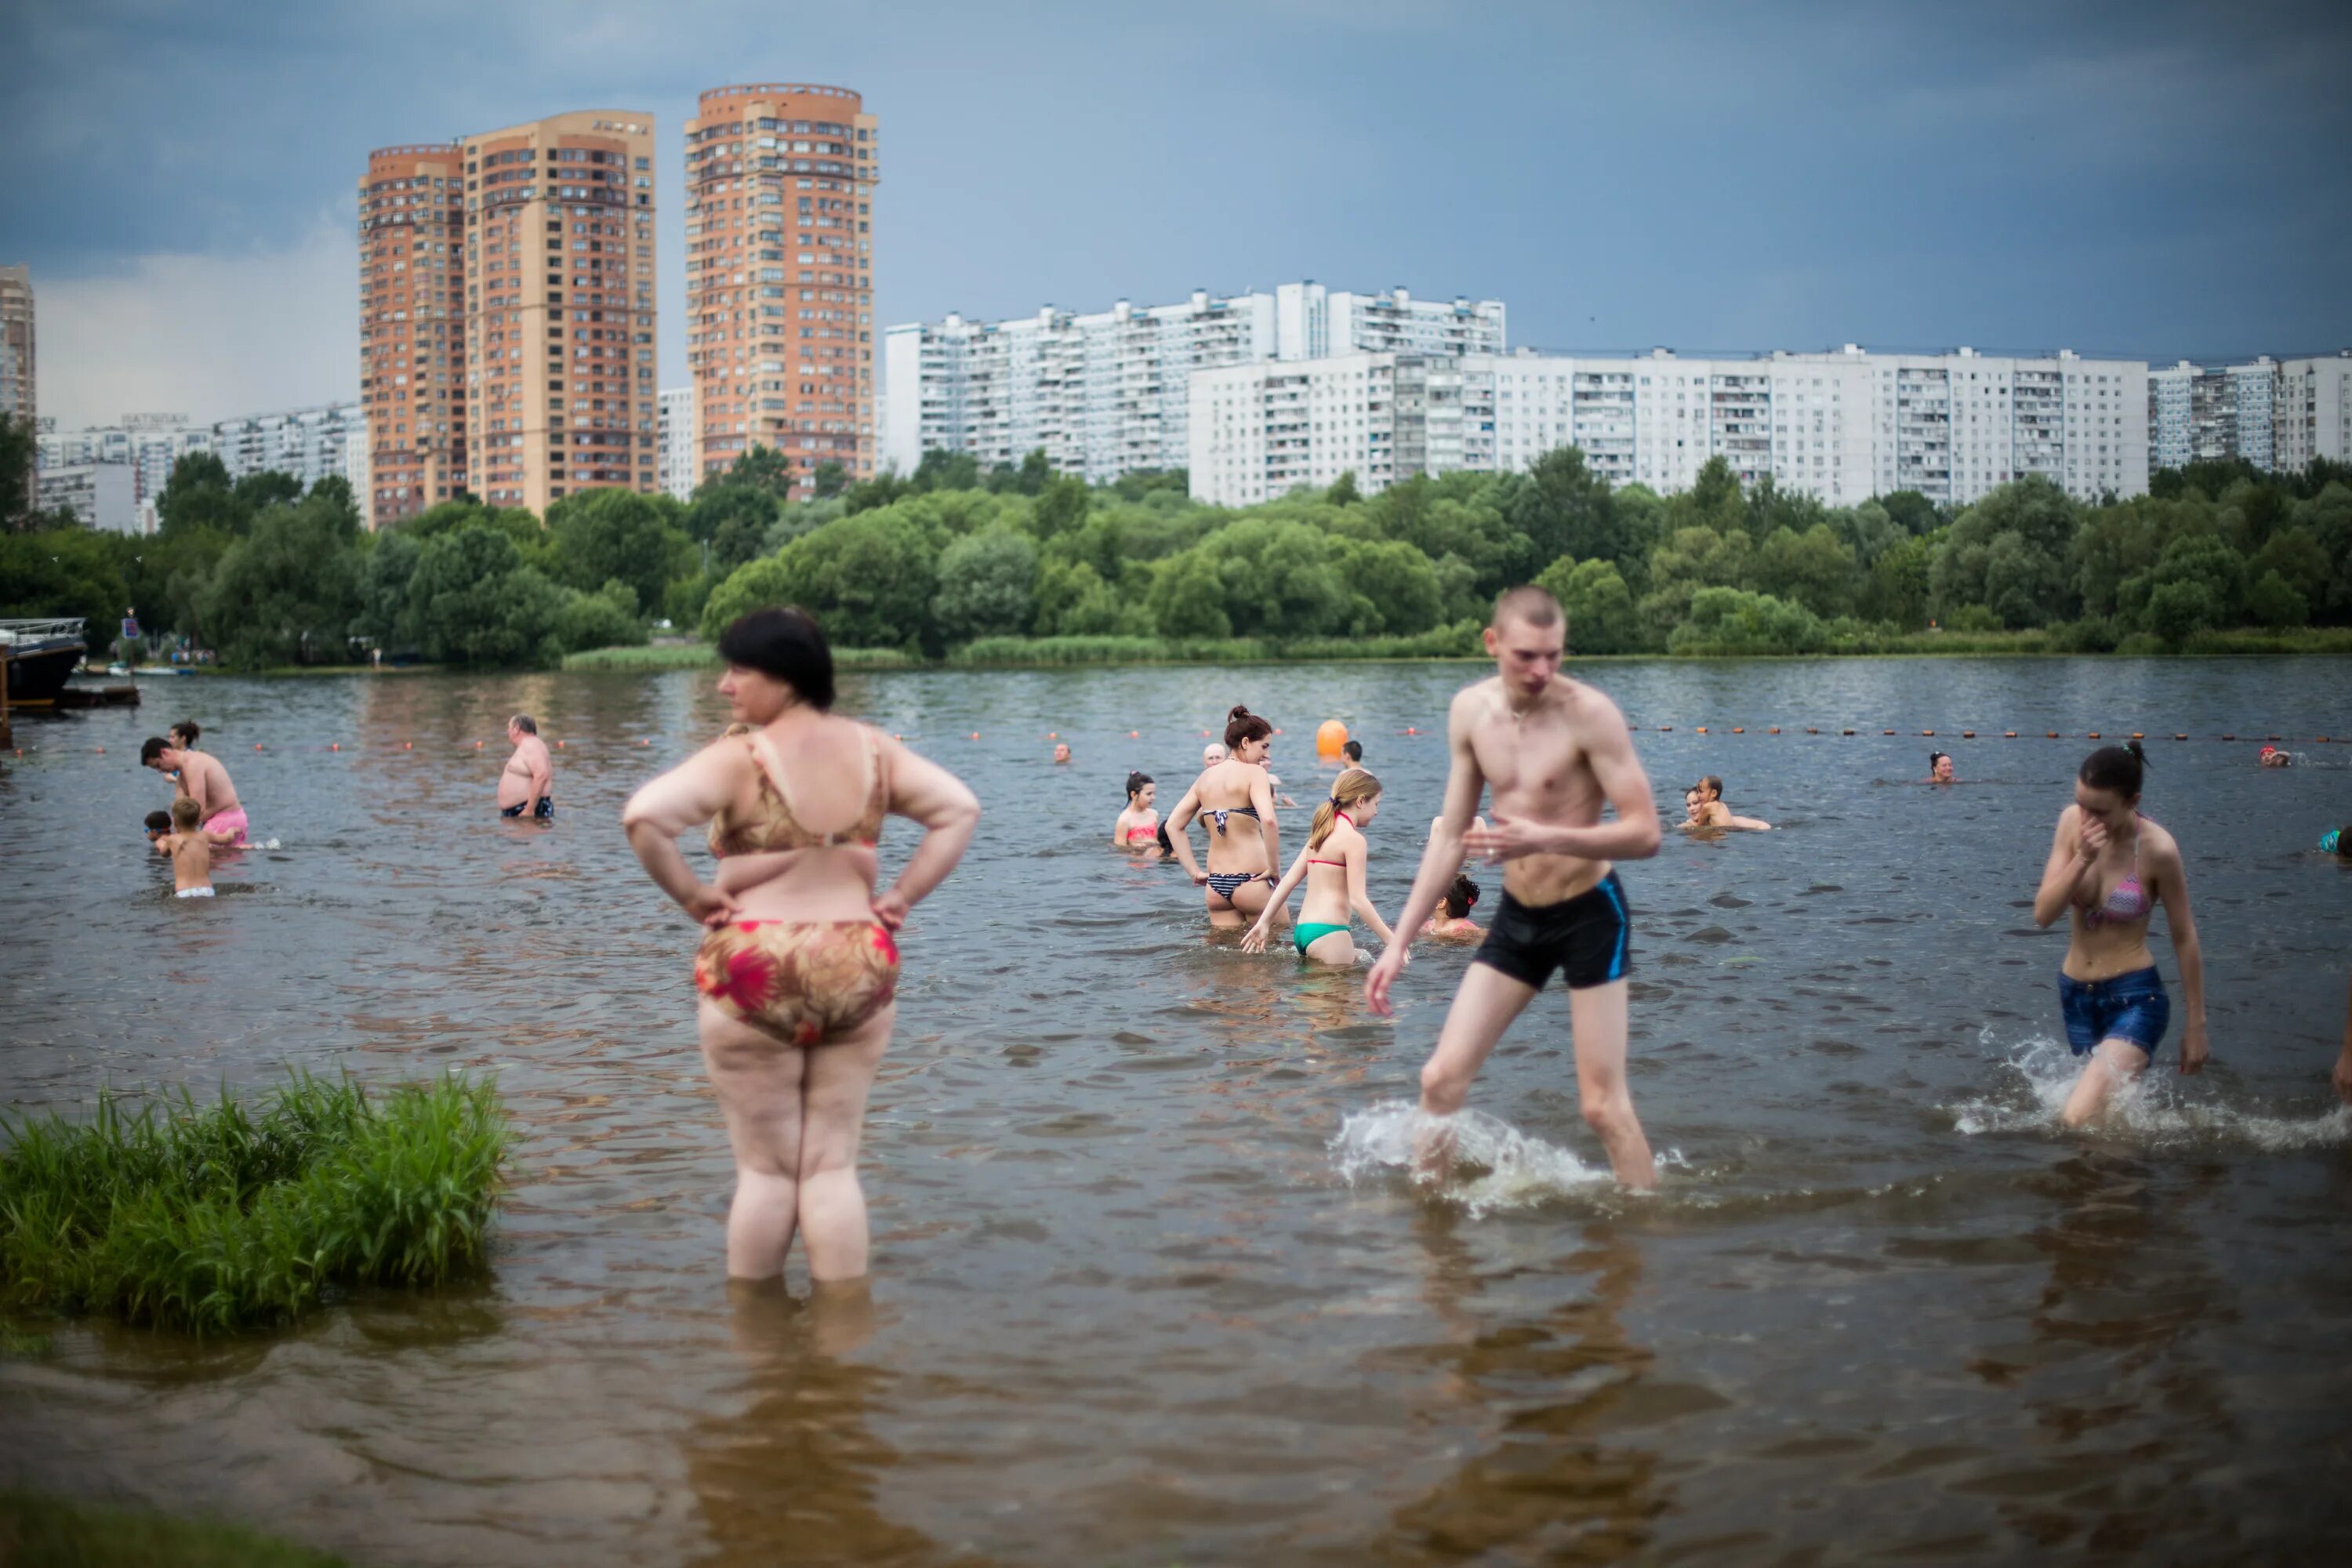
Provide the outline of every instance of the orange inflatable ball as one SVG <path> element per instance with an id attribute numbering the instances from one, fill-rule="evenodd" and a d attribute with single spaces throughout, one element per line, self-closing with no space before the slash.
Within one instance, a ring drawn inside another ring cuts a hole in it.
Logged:
<path id="1" fill-rule="evenodd" d="M 1323 721 L 1316 732 L 1315 742 L 1318 757 L 1328 761 L 1339 759 L 1349 737 L 1348 727 L 1341 721 L 1335 719 Z"/>

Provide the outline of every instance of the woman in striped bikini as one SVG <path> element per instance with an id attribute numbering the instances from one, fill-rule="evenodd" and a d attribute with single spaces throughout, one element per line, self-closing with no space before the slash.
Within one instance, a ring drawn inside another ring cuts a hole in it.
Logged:
<path id="1" fill-rule="evenodd" d="M 2142 746 L 2136 742 L 2095 750 L 2081 765 L 2073 805 L 2062 814 L 2033 905 L 2036 923 L 2046 928 L 2062 914 L 2072 913 L 2070 943 L 2058 982 L 2063 1019 L 2074 1054 L 2091 1058 L 2063 1109 L 2063 1123 L 2074 1128 L 2097 1116 L 2116 1087 L 2136 1079 L 2150 1063 L 2170 1019 L 2170 1002 L 2147 945 L 2147 924 L 2158 904 L 2163 905 L 2180 971 L 2186 1010 L 2179 1070 L 2183 1074 L 2199 1073 L 2208 1055 L 2201 957 L 2179 845 L 2167 830 L 2137 811 L 2146 761 Z"/>
<path id="2" fill-rule="evenodd" d="M 1196 885 L 1205 886 L 1204 900 L 1213 927 L 1235 927 L 1265 910 L 1279 858 L 1275 798 L 1265 765 L 1273 729 L 1269 721 L 1239 705 L 1231 710 L 1223 738 L 1229 755 L 1206 768 L 1163 824 L 1173 855 Z M 1208 818 L 1208 858 L 1205 871 L 1194 859 L 1188 829 L 1196 816 Z"/>

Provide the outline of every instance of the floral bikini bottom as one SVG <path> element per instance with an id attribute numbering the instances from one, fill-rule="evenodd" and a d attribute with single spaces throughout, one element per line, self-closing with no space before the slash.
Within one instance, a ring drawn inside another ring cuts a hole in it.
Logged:
<path id="1" fill-rule="evenodd" d="M 889 930 L 873 921 L 802 922 L 742 919 L 708 932 L 696 956 L 693 979 L 699 993 L 736 1018 L 795 1047 L 811 1047 L 857 1028 L 894 999 L 900 958 Z"/>

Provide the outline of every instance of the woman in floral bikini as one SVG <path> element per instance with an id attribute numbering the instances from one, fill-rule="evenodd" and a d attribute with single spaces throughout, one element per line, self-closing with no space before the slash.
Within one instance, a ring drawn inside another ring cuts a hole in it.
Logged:
<path id="1" fill-rule="evenodd" d="M 854 1280 L 867 1270 L 868 1229 L 856 1164 L 866 1100 L 892 1031 L 898 957 L 894 935 L 909 910 L 950 874 L 969 844 L 980 809 L 956 777 L 866 726 L 831 713 L 835 681 L 828 646 L 813 619 L 796 609 L 762 609 L 740 617 L 718 641 L 728 668 L 718 685 L 745 725 L 637 791 L 622 816 L 634 850 L 660 888 L 709 929 L 694 965 L 702 1053 L 727 1121 L 739 1173 L 726 1235 L 730 1277 L 779 1280 L 796 1228 L 803 1239 L 812 1279 Z M 885 815 L 906 816 L 928 830 L 895 884 L 877 895 L 876 846 Z M 720 864 L 714 884 L 699 882 L 677 846 L 678 835 L 705 822 Z"/>

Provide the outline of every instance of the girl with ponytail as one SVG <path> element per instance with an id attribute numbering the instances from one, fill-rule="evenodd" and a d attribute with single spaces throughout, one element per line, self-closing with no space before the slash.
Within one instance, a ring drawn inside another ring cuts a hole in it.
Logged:
<path id="1" fill-rule="evenodd" d="M 1350 930 L 1352 915 L 1362 914 L 1386 946 L 1395 943 L 1394 933 L 1382 921 L 1365 890 L 1368 842 L 1362 831 L 1378 815 L 1381 787 L 1377 777 L 1362 768 L 1349 768 L 1339 774 L 1328 800 L 1317 808 L 1307 845 L 1270 896 L 1264 910 L 1242 941 L 1245 951 L 1263 952 L 1277 910 L 1285 909 L 1291 891 L 1304 880 L 1307 890 L 1293 942 L 1303 961 L 1351 967 L 1356 958 Z"/>
<path id="2" fill-rule="evenodd" d="M 2072 805 L 2061 815 L 2034 904 L 2035 921 L 2045 928 L 2063 914 L 2070 916 L 2070 942 L 2058 981 L 2062 1016 L 2074 1054 L 2091 1058 L 2062 1111 L 2065 1126 L 2076 1127 L 2098 1115 L 2117 1086 L 2135 1080 L 2151 1062 L 2170 1018 L 2170 1001 L 2147 944 L 2147 924 L 2159 903 L 2164 910 L 2179 968 L 2186 1008 L 2179 1071 L 2200 1072 L 2208 1054 L 2201 956 L 2179 846 L 2168 830 L 2137 812 L 2147 760 L 2139 742 L 2095 750 L 2081 765 Z"/>
<path id="3" fill-rule="evenodd" d="M 1275 794 L 1265 765 L 1273 728 L 1267 721 L 1238 704 L 1230 710 L 1224 734 L 1228 755 L 1208 764 L 1161 825 L 1171 854 L 1196 885 L 1204 885 L 1204 900 L 1213 926 L 1238 926 L 1265 909 L 1279 858 Z M 1195 817 L 1205 818 L 1209 831 L 1206 870 L 1194 858 L 1189 830 Z"/>

